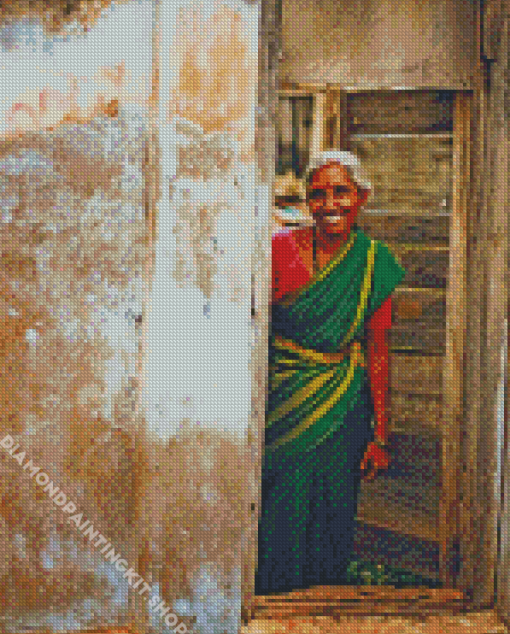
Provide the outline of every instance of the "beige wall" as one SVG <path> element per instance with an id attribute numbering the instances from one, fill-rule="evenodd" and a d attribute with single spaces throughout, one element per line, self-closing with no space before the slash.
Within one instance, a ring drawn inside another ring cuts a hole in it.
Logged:
<path id="1" fill-rule="evenodd" d="M 65 494 L 151 587 L 150 599 L 164 601 L 194 632 L 237 632 L 241 605 L 241 555 L 254 520 L 251 504 L 258 497 L 250 434 L 252 388 L 250 361 L 254 334 L 251 319 L 251 271 L 255 196 L 255 110 L 257 90 L 258 3 L 239 1 L 160 0 L 156 32 L 152 20 L 156 2 L 134 0 L 106 10 L 85 36 L 54 43 L 55 55 L 44 52 L 49 42 L 38 33 L 34 50 L 19 23 L 2 39 L 0 78 L 5 89 L 0 145 L 0 318 L 3 336 L 0 345 L 0 437 L 8 434 Z M 150 622 L 159 633 L 173 630 L 137 596 L 120 568 L 107 561 L 22 467 L 2 449 L 0 453 L 0 630 L 11 633 L 27 628 L 68 631 L 134 622 L 139 631 Z M 147 164 L 149 134 L 159 132 L 160 162 Z M 155 242 L 149 243 L 148 213 L 158 216 Z M 155 174 L 162 192 L 156 205 L 152 199 Z M 160 118 L 150 118 L 159 102 Z M 151 44 L 159 32 L 159 47 Z"/>
<path id="2" fill-rule="evenodd" d="M 154 583 L 180 614 L 194 621 L 198 632 L 236 632 L 240 621 L 241 593 L 241 557 L 252 516 L 250 506 L 256 495 L 257 483 L 248 432 L 251 418 L 251 259 L 253 247 L 255 190 L 255 110 L 257 90 L 258 4 L 235 0 L 214 3 L 192 0 L 161 0 L 160 149 L 161 196 L 158 206 L 158 235 L 155 244 L 155 262 L 147 320 L 143 401 L 150 480 L 142 503 L 153 549 L 151 556 Z"/>
<path id="3" fill-rule="evenodd" d="M 336 83 L 357 89 L 438 87 L 456 89 L 471 88 L 471 71 L 475 53 L 474 46 L 474 2 L 457 0 L 432 0 L 425 2 L 406 0 L 283 0 L 283 58 L 281 66 L 281 81 L 293 83 Z"/>
<path id="4" fill-rule="evenodd" d="M 69 516 L 23 467 L 31 459 L 86 519 L 130 562 L 136 559 L 131 527 L 134 517 L 132 446 L 138 422 L 134 414 L 140 334 L 136 319 L 142 312 L 142 278 L 145 255 L 144 156 L 147 128 L 147 89 L 151 76 L 152 3 L 147 1 L 119 6 L 114 14 L 108 11 L 85 37 L 47 39 L 35 24 L 19 23 L 6 28 L 0 51 L 0 81 L 3 87 L 0 148 L 1 262 L 0 272 L 1 374 L 0 435 L 11 434 L 19 448 L 16 460 L 1 449 L 0 486 L 1 567 L 0 600 L 4 632 L 29 628 L 71 630 L 102 624 L 126 622 L 129 603 L 128 581 L 69 520 Z M 141 43 L 135 52 L 131 46 L 135 32 Z"/>

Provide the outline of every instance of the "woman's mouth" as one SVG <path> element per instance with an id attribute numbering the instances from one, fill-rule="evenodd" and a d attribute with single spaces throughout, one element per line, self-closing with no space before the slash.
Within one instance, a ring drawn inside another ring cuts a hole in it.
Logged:
<path id="1" fill-rule="evenodd" d="M 331 214 L 323 215 L 322 218 L 325 222 L 330 223 L 334 223 L 345 218 L 347 214 L 348 213 L 342 213 L 338 214 Z"/>

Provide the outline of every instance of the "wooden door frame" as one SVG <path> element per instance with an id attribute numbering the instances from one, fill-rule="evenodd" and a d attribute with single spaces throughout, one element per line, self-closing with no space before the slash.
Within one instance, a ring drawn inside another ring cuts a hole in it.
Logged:
<path id="1" fill-rule="evenodd" d="M 249 592 L 244 594 L 243 618 L 246 623 L 255 615 L 267 618 L 278 618 L 291 615 L 336 614 L 427 614 L 465 610 L 467 606 L 464 593 L 456 588 L 453 577 L 447 576 L 452 567 L 447 565 L 451 554 L 450 543 L 455 543 L 458 535 L 458 508 L 459 470 L 450 468 L 441 505 L 440 535 L 445 536 L 441 541 L 441 575 L 449 587 L 438 590 L 423 588 L 401 589 L 374 586 L 352 587 L 318 588 L 270 597 L 255 597 Z M 451 252 L 451 267 L 456 273 L 456 284 L 449 284 L 448 303 L 452 308 L 448 321 L 447 350 L 444 363 L 444 385 L 451 397 L 445 412 L 445 434 L 450 441 L 444 451 L 445 458 L 449 450 L 460 456 L 460 423 L 462 419 L 463 377 L 462 355 L 465 315 L 465 282 L 467 235 L 465 230 L 467 207 L 466 183 L 469 183 L 470 110 L 471 92 L 457 92 L 455 104 L 454 147 L 456 175 L 453 200 L 452 221 L 455 248 Z M 314 97 L 314 131 L 312 135 L 312 152 L 340 144 L 347 148 L 345 124 L 340 124 L 341 110 L 335 102 L 338 87 L 314 86 L 275 92 L 275 100 L 280 96 L 299 96 L 310 95 Z M 265 421 L 259 420 L 259 439 L 263 438 Z M 266 178 L 270 167 L 265 163 Z M 251 587 L 248 578 L 244 589 Z M 259 402 L 258 413 L 263 410 Z M 265 246 L 270 253 L 270 243 Z M 452 461 L 446 460 L 448 466 Z"/>
<path id="2" fill-rule="evenodd" d="M 509 140 L 508 109 L 508 54 L 509 0 L 485 0 L 478 3 L 476 30 L 478 56 L 473 73 L 473 91 L 471 135 L 471 182 L 467 226 L 468 255 L 467 270 L 466 341 L 464 363 L 464 434 L 462 450 L 461 501 L 459 520 L 459 543 L 462 564 L 457 584 L 470 598 L 475 609 L 495 605 L 499 612 L 508 622 L 510 614 L 510 602 L 503 592 L 496 597 L 497 573 L 501 573 L 502 583 L 508 578 L 497 559 L 507 560 L 510 553 L 501 551 L 498 535 L 498 523 L 502 517 L 508 521 L 508 511 L 501 503 L 505 465 L 498 462 L 498 390 L 504 385 L 505 375 L 501 360 L 507 326 L 505 319 L 508 315 L 508 210 L 510 202 L 508 192 L 508 146 Z M 504 424 L 508 435 L 507 409 Z"/>
<path id="3" fill-rule="evenodd" d="M 457 567 L 462 564 L 459 560 L 459 507 L 461 484 L 461 445 L 464 422 L 464 357 L 466 314 L 467 307 L 466 292 L 469 192 L 471 173 L 471 111 L 472 93 L 463 91 L 455 93 L 453 124 L 453 184 L 449 237 L 449 267 L 446 297 L 446 349 L 443 363 L 442 392 L 442 462 L 442 481 L 439 516 L 439 569 L 441 582 L 447 587 L 456 587 Z"/>

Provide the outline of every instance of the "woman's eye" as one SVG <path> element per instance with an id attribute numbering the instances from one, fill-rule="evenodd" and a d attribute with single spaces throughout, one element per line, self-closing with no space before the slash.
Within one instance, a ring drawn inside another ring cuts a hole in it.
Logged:
<path id="1" fill-rule="evenodd" d="M 316 190 L 311 190 L 310 195 L 310 199 L 317 199 L 326 197 L 326 190 L 318 189 Z M 350 191 L 347 187 L 339 186 L 333 189 L 334 195 L 337 196 L 342 196 L 350 193 Z"/>

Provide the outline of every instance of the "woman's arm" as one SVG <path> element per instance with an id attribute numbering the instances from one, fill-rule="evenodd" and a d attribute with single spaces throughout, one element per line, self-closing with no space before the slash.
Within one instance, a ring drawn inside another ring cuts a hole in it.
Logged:
<path id="1" fill-rule="evenodd" d="M 391 323 L 391 297 L 389 297 L 373 315 L 368 325 L 368 368 L 375 413 L 375 439 L 386 443 L 388 439 L 388 392 L 389 382 L 388 378 L 389 370 L 389 357 L 388 334 Z"/>

